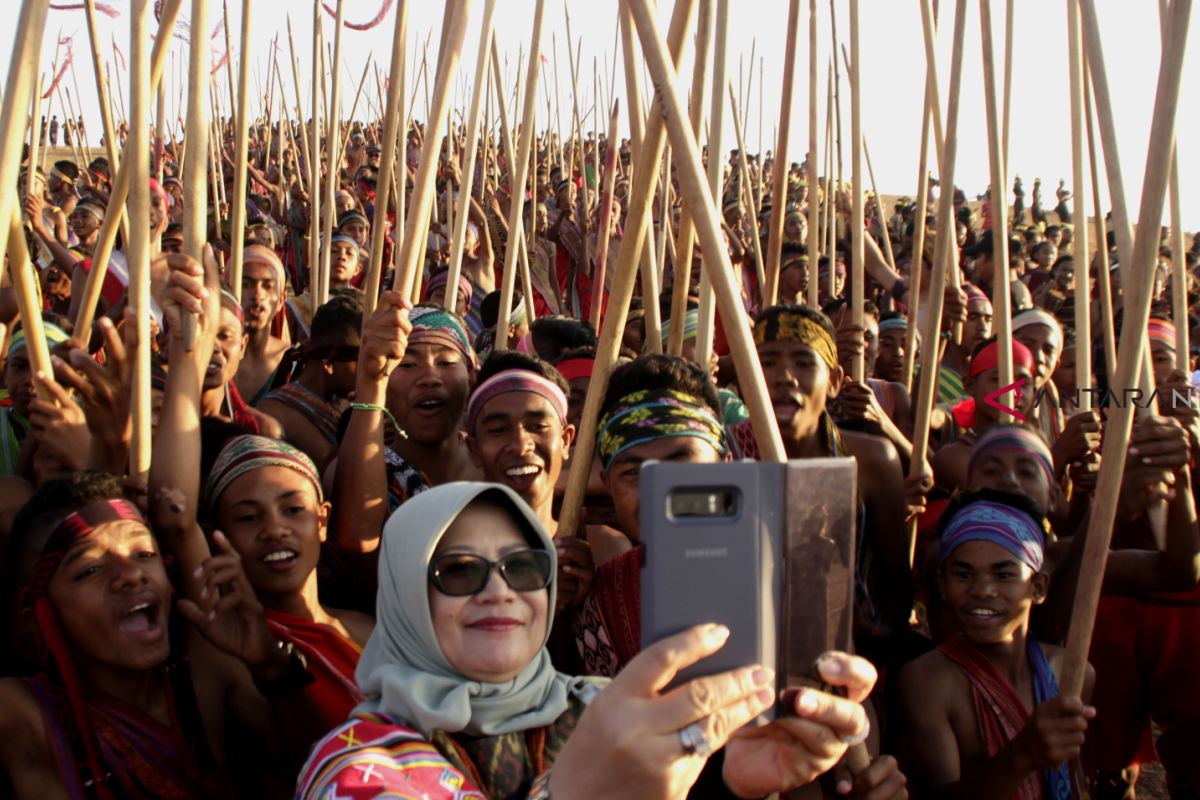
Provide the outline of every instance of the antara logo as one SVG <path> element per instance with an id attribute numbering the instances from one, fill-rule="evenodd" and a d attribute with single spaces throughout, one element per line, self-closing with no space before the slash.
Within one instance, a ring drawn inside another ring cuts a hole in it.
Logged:
<path id="1" fill-rule="evenodd" d="M 984 397 L 984 402 L 993 407 L 1008 414 L 1023 424 L 1026 420 L 1026 416 L 1015 408 L 1003 404 L 997 399 L 1013 391 L 1015 395 L 1014 405 L 1019 406 L 1021 401 L 1021 395 L 1026 379 L 1022 377 L 1013 382 L 990 393 Z"/>

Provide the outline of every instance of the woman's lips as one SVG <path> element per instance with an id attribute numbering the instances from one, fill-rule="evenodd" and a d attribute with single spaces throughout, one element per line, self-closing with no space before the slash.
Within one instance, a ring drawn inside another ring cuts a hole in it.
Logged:
<path id="1" fill-rule="evenodd" d="M 477 621 L 468 625 L 468 627 L 489 632 L 506 632 L 514 630 L 522 626 L 520 621 L 512 618 L 500 617 L 489 617 Z"/>

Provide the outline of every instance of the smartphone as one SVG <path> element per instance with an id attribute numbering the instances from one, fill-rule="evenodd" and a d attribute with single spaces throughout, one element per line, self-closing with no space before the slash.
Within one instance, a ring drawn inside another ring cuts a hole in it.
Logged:
<path id="1" fill-rule="evenodd" d="M 777 605 L 781 590 L 782 567 L 780 553 L 784 480 L 783 465 L 748 462 L 705 464 L 647 462 L 641 469 L 640 523 L 646 556 L 641 578 L 641 626 L 643 647 L 701 623 L 721 623 L 730 629 L 730 638 L 722 649 L 679 673 L 672 686 L 697 677 L 755 664 L 777 666 Z"/>

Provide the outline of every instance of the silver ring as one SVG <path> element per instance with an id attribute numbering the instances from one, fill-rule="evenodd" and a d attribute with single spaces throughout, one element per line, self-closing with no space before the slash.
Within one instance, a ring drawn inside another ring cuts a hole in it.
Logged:
<path id="1" fill-rule="evenodd" d="M 862 729 L 857 733 L 841 737 L 841 741 L 845 744 L 851 747 L 861 744 L 866 741 L 870 734 L 871 730 L 870 719 L 865 717 Z"/>
<path id="2" fill-rule="evenodd" d="M 693 723 L 678 731 L 678 735 L 684 754 L 688 756 L 695 756 L 706 759 L 713 751 L 713 745 L 700 723 Z"/>

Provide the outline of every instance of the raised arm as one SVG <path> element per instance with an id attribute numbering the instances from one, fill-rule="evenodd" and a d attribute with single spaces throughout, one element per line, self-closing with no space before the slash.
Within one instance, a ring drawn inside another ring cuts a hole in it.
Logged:
<path id="1" fill-rule="evenodd" d="M 200 399 L 204 374 L 212 355 L 220 311 L 220 286 L 215 264 L 206 268 L 184 255 L 160 255 L 167 262 L 169 273 L 162 303 L 167 333 L 170 365 L 164 400 L 154 441 L 149 493 L 151 514 L 156 533 L 177 562 L 183 596 L 202 608 L 210 608 L 216 597 L 201 598 L 202 585 L 193 572 L 210 557 L 209 547 L 197 520 L 200 490 Z M 185 350 L 182 331 L 182 315 L 189 312 L 196 316 L 196 338 L 191 353 Z"/>
<path id="2" fill-rule="evenodd" d="M 368 553 L 377 548 L 388 513 L 384 426 L 388 377 L 405 353 L 411 325 L 408 319 L 409 302 L 399 293 L 389 290 L 382 294 L 376 311 L 363 327 L 357 376 L 354 410 L 347 430 L 338 451 L 331 530 L 335 546 L 348 553 Z"/>

